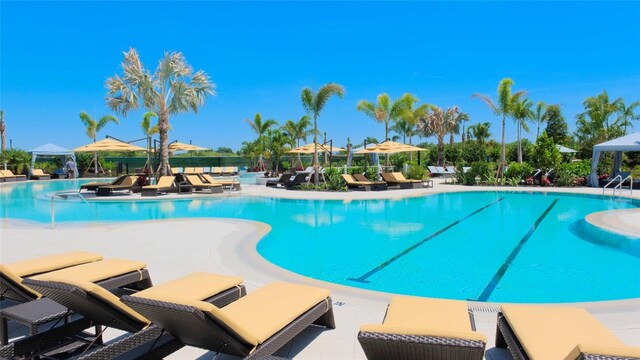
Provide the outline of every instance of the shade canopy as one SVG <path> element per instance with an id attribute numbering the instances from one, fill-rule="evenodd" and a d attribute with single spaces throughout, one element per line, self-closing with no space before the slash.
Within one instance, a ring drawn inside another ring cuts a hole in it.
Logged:
<path id="1" fill-rule="evenodd" d="M 591 172 L 588 178 L 588 182 L 589 186 L 595 187 L 599 186 L 597 171 L 600 155 L 603 152 L 614 152 L 614 162 L 613 175 L 615 176 L 621 174 L 620 169 L 622 157 L 622 153 L 626 151 L 635 152 L 640 152 L 640 132 L 630 134 L 598 144 L 593 147 L 592 161 L 591 168 Z"/>
<path id="2" fill-rule="evenodd" d="M 61 157 L 62 164 L 66 163 L 64 162 L 65 158 L 72 158 L 75 164 L 76 161 L 75 156 L 73 151 L 51 143 L 48 143 L 30 150 L 29 153 L 32 155 L 31 168 L 33 171 L 37 157 Z M 77 178 L 78 174 L 77 168 L 75 171 L 75 175 Z"/>
<path id="3" fill-rule="evenodd" d="M 287 153 L 296 153 L 305 154 L 314 153 L 315 149 L 314 143 L 310 143 L 291 150 Z M 336 152 L 345 151 L 345 149 L 340 148 L 333 146 L 329 146 L 325 144 L 317 144 L 317 152 Z"/>
<path id="4" fill-rule="evenodd" d="M 390 154 L 402 152 L 421 151 L 427 151 L 422 148 L 400 143 L 395 142 L 391 141 L 386 141 L 373 146 L 374 147 L 364 148 L 354 153 L 357 154 L 362 154 L 375 153 Z"/>
<path id="5" fill-rule="evenodd" d="M 558 149 L 560 153 L 576 153 L 577 151 L 570 148 L 566 147 L 562 145 L 557 144 L 556 146 Z"/>
<path id="6" fill-rule="evenodd" d="M 73 150 L 75 152 L 116 152 L 120 151 L 124 152 L 131 151 L 147 151 L 144 148 L 124 142 L 108 138 L 102 140 L 79 147 Z"/>
<path id="7" fill-rule="evenodd" d="M 206 148 L 190 144 L 183 143 L 179 142 L 174 142 L 169 145 L 169 150 L 170 152 L 179 151 L 195 151 L 208 150 L 208 148 Z"/>

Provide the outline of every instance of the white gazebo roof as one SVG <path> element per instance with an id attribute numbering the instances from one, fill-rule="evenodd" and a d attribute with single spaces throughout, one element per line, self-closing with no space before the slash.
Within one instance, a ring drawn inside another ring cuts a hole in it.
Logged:
<path id="1" fill-rule="evenodd" d="M 594 150 L 605 151 L 640 151 L 640 132 L 636 132 L 625 136 L 614 139 L 598 144 L 594 146 Z"/>

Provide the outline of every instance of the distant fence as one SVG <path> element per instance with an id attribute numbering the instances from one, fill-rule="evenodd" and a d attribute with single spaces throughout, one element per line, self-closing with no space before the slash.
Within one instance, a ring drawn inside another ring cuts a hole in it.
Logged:
<path id="1" fill-rule="evenodd" d="M 169 159 L 170 166 L 175 167 L 209 167 L 232 166 L 240 167 L 249 165 L 249 161 L 246 159 L 241 157 L 225 156 L 212 156 L 210 157 L 174 157 Z M 116 163 L 117 169 L 117 173 L 122 173 L 126 172 L 130 173 L 137 169 L 143 168 L 147 160 L 147 157 L 105 157 L 104 161 Z M 151 160 L 154 170 L 159 164 L 159 159 L 153 157 Z"/>

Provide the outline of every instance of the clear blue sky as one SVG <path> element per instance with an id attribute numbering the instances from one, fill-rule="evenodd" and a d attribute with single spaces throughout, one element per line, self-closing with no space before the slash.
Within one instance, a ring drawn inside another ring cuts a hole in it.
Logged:
<path id="1" fill-rule="evenodd" d="M 298 120 L 304 113 L 300 103 L 300 91 L 304 86 L 318 87 L 327 82 L 336 82 L 347 88 L 344 99 L 331 99 L 319 120 L 319 126 L 338 145 L 344 145 L 348 136 L 356 143 L 368 135 L 383 139 L 384 128 L 354 109 L 360 99 L 374 100 L 379 93 L 386 92 L 395 98 L 409 91 L 424 101 L 443 107 L 457 105 L 471 116 L 471 124 L 490 120 L 494 137 L 499 138 L 499 121 L 480 100 L 469 98 L 474 91 L 494 96 L 499 81 L 506 76 L 515 79 L 514 90 L 526 89 L 531 100 L 562 104 L 571 131 L 584 98 L 607 90 L 611 97 L 622 97 L 627 101 L 640 100 L 640 32 L 637 25 L 640 14 L 640 2 L 240 2 L 61 2 L 1 1 L 0 6 L 0 108 L 5 111 L 8 137 L 17 148 L 29 149 L 49 141 L 71 149 L 89 142 L 77 114 L 84 109 L 96 118 L 111 113 L 105 105 L 105 78 L 121 72 L 122 52 L 131 47 L 137 48 L 145 65 L 154 68 L 165 51 L 182 51 L 194 68 L 205 70 L 217 86 L 218 95 L 209 99 L 199 113 L 173 116 L 171 139 L 214 148 L 226 146 L 237 150 L 243 141 L 255 138 L 244 120 L 259 112 L 282 123 L 289 119 Z M 143 110 L 121 119 L 121 125 L 109 124 L 98 136 L 112 135 L 129 141 L 143 136 L 139 127 Z M 515 140 L 515 128 L 510 121 L 507 128 L 507 141 Z"/>

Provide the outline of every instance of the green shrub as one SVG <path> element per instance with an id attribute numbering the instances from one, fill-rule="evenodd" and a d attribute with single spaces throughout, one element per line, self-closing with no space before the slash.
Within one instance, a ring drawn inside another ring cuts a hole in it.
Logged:
<path id="1" fill-rule="evenodd" d="M 364 172 L 364 167 L 360 166 L 353 166 L 347 169 L 347 173 L 352 175 L 355 174 L 363 174 Z"/>
<path id="2" fill-rule="evenodd" d="M 367 168 L 364 175 L 371 181 L 377 181 L 378 175 L 378 167 L 376 166 L 370 166 L 372 167 L 367 167 Z"/>
<path id="3" fill-rule="evenodd" d="M 468 172 L 469 176 L 473 176 L 475 182 L 475 178 L 479 178 L 482 180 L 480 181 L 489 182 L 496 177 L 492 175 L 494 171 L 493 167 L 493 163 L 489 163 L 484 161 L 478 161 L 471 164 L 471 167 Z"/>
<path id="4" fill-rule="evenodd" d="M 0 154 L 0 161 L 2 165 L 6 162 L 9 169 L 16 174 L 22 174 L 30 165 L 31 159 L 31 155 L 27 151 L 19 149 L 8 149 L 1 153 Z"/>
<path id="5" fill-rule="evenodd" d="M 591 161 L 587 160 L 580 161 L 560 164 L 557 168 L 557 175 L 555 179 L 555 185 L 560 186 L 578 186 L 586 184 L 586 178 L 590 172 L 590 162 Z"/>
<path id="6" fill-rule="evenodd" d="M 557 167 L 562 159 L 561 154 L 555 145 L 552 138 L 548 137 L 544 131 L 537 140 L 535 145 L 532 150 L 531 157 L 532 164 L 536 167 L 546 171 Z"/>
<path id="7" fill-rule="evenodd" d="M 333 191 L 346 191 L 347 188 L 342 178 L 340 169 L 336 168 L 327 168 L 324 173 L 326 190 Z"/>
<path id="8" fill-rule="evenodd" d="M 396 154 L 391 154 L 389 158 L 391 165 L 392 165 L 397 169 L 402 169 L 404 165 L 404 164 L 408 162 L 408 158 L 406 154 L 404 153 L 394 153 Z"/>
<path id="9" fill-rule="evenodd" d="M 508 179 L 514 178 L 519 180 L 523 180 L 531 176 L 534 170 L 533 166 L 525 162 L 521 163 L 513 162 L 508 165 L 507 171 L 506 169 L 504 176 Z"/>
<path id="10" fill-rule="evenodd" d="M 412 166 L 411 164 L 407 170 L 406 178 L 410 179 L 419 180 L 424 180 L 428 178 L 428 175 L 426 170 L 423 166 L 412 164 Z"/>

